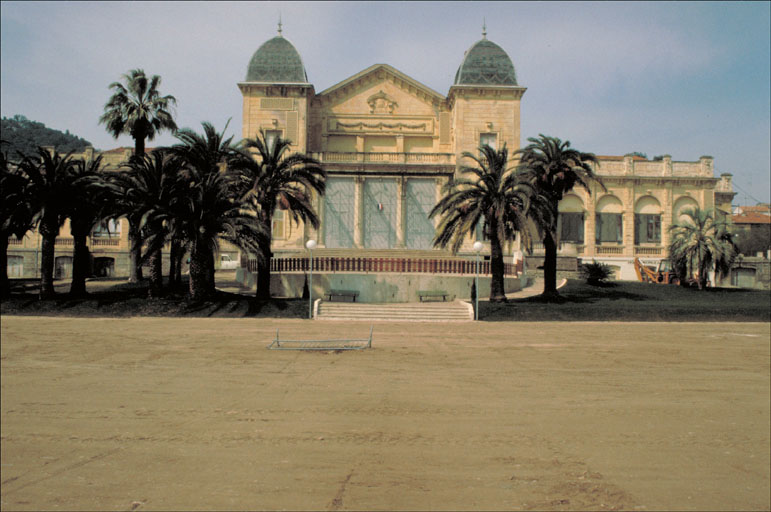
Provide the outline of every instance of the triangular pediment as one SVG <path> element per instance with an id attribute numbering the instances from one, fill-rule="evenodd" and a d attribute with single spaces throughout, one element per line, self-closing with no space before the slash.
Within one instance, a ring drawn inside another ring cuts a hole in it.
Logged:
<path id="1" fill-rule="evenodd" d="M 417 114 L 436 108 L 446 101 L 445 97 L 434 90 L 387 64 L 376 64 L 318 93 L 316 97 L 328 106 L 346 104 L 346 109 L 362 113 L 381 113 L 385 114 L 404 113 L 412 111 Z"/>

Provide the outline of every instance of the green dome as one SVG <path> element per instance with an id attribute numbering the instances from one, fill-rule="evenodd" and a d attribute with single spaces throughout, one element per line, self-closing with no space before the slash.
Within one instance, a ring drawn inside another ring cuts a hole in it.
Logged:
<path id="1" fill-rule="evenodd" d="M 247 70 L 246 82 L 296 83 L 308 83 L 306 72 L 299 54 L 293 45 L 282 36 L 277 36 L 263 43 L 252 57 Z"/>
<path id="2" fill-rule="evenodd" d="M 456 74 L 454 85 L 482 85 L 517 86 L 515 70 L 511 60 L 504 50 L 496 44 L 486 39 L 482 39 L 474 44 L 466 53 L 462 62 Z"/>

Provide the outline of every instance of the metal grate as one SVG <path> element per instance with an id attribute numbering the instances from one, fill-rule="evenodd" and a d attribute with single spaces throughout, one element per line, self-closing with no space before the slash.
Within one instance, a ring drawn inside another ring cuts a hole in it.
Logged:
<path id="1" fill-rule="evenodd" d="M 365 339 L 348 339 L 326 340 L 280 340 L 279 335 L 279 330 L 277 329 L 275 338 L 267 348 L 273 350 L 359 350 L 371 348 L 372 344 L 372 340 L 373 326 L 371 326 L 369 338 Z"/>

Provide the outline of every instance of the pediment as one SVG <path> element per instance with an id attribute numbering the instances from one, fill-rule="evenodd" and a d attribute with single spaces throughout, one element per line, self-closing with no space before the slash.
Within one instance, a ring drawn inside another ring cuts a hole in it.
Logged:
<path id="1" fill-rule="evenodd" d="M 421 115 L 432 115 L 446 101 L 445 97 L 414 79 L 386 64 L 376 64 L 358 73 L 319 93 L 316 97 L 322 103 L 324 110 L 339 113 L 365 115 L 402 116 Z"/>

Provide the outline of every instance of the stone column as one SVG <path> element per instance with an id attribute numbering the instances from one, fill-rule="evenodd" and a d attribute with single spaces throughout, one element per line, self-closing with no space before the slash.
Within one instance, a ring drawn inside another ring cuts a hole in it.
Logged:
<path id="1" fill-rule="evenodd" d="M 671 180 L 664 185 L 664 204 L 662 205 L 661 218 L 661 234 L 662 258 L 668 257 L 668 248 L 671 238 L 669 229 L 673 222 L 673 185 Z"/>
<path id="2" fill-rule="evenodd" d="M 626 198 L 622 201 L 624 206 L 623 215 L 623 231 L 624 251 L 623 256 L 634 257 L 634 221 L 635 197 L 634 184 L 632 183 L 627 185 L 624 191 Z"/>
<path id="3" fill-rule="evenodd" d="M 364 179 L 361 175 L 354 177 L 354 184 L 355 188 L 354 193 L 354 248 L 363 248 L 364 217 L 364 208 L 363 199 Z"/>
<path id="4" fill-rule="evenodd" d="M 397 183 L 397 194 L 396 217 L 396 248 L 401 249 L 405 248 L 406 238 L 406 223 L 405 221 L 406 209 L 404 204 L 406 195 L 406 180 L 403 176 L 396 179 Z"/>

